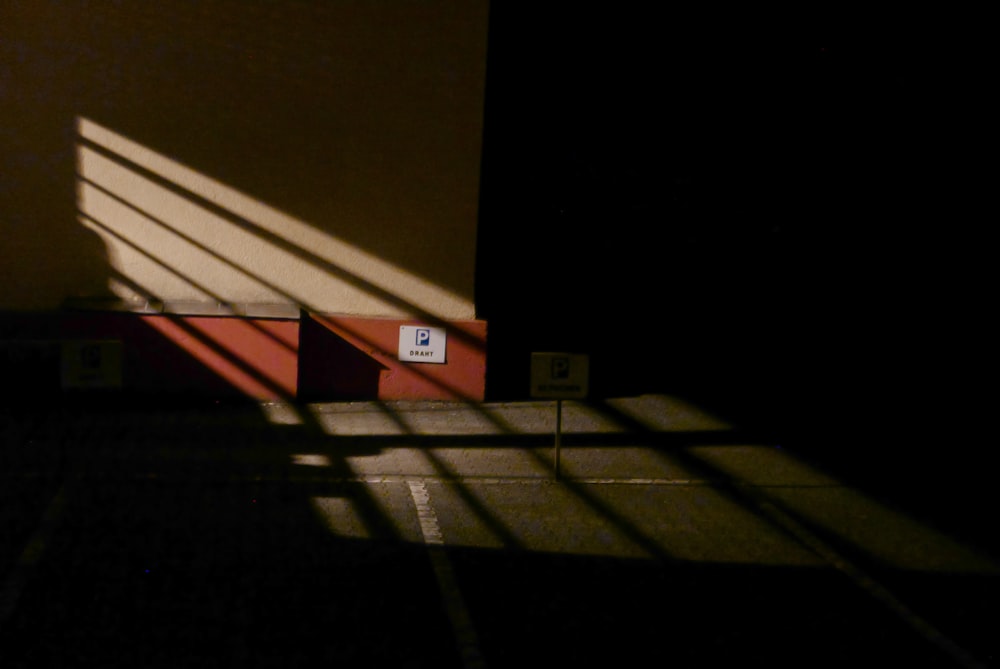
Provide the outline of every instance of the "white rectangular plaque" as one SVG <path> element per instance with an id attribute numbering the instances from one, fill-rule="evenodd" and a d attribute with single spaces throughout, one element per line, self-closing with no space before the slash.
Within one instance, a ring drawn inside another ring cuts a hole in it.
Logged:
<path id="1" fill-rule="evenodd" d="M 420 325 L 400 325 L 398 351 L 398 357 L 399 361 L 444 364 L 446 360 L 446 332 L 445 328 Z"/>

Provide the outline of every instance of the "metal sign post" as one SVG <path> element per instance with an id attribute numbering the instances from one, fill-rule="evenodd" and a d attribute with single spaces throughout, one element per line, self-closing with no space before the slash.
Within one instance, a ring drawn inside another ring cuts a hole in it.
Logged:
<path id="1" fill-rule="evenodd" d="M 555 477 L 558 481 L 560 477 L 560 457 L 561 437 L 562 399 L 556 399 L 556 427 L 555 434 L 554 457 L 554 469 Z"/>
<path id="2" fill-rule="evenodd" d="M 556 399 L 556 419 L 554 461 L 554 472 L 557 479 L 561 476 L 560 458 L 562 422 L 562 399 L 586 398 L 588 390 L 589 358 L 585 355 L 562 353 L 532 353 L 531 364 L 531 397 Z"/>

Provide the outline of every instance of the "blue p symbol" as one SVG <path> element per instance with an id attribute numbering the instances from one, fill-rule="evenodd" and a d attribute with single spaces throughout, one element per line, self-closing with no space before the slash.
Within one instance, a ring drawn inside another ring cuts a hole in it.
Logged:
<path id="1" fill-rule="evenodd" d="M 417 329 L 415 338 L 417 346 L 428 346 L 430 343 L 431 331 L 428 329 Z"/>

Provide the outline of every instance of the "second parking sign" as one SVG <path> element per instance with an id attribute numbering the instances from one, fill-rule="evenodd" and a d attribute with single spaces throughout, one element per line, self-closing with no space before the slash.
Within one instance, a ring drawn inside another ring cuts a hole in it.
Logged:
<path id="1" fill-rule="evenodd" d="M 589 361 L 588 355 L 550 352 L 534 352 L 531 358 L 531 396 L 537 398 L 562 399 L 575 399 L 586 398 L 588 391 Z"/>

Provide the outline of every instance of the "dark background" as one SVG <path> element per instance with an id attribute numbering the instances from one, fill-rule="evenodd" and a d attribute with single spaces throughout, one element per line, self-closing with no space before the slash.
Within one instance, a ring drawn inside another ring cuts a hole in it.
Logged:
<path id="1" fill-rule="evenodd" d="M 881 23 L 873 16 L 786 16 L 769 31 L 767 17 L 710 16 L 624 4 L 609 10 L 548 3 L 545 7 L 493 2 L 490 26 L 476 305 L 491 327 L 487 394 L 494 400 L 527 396 L 530 350 L 568 350 L 590 354 L 592 397 L 667 391 L 708 398 L 727 410 L 783 427 L 823 420 L 831 429 L 892 431 L 919 415 L 923 431 L 933 425 L 955 430 L 982 409 L 982 394 L 973 378 L 988 372 L 980 349 L 989 328 L 983 305 L 992 260 L 978 204 L 985 181 L 981 165 L 986 96 L 974 42 L 932 31 L 934 17 L 901 16 Z"/>

